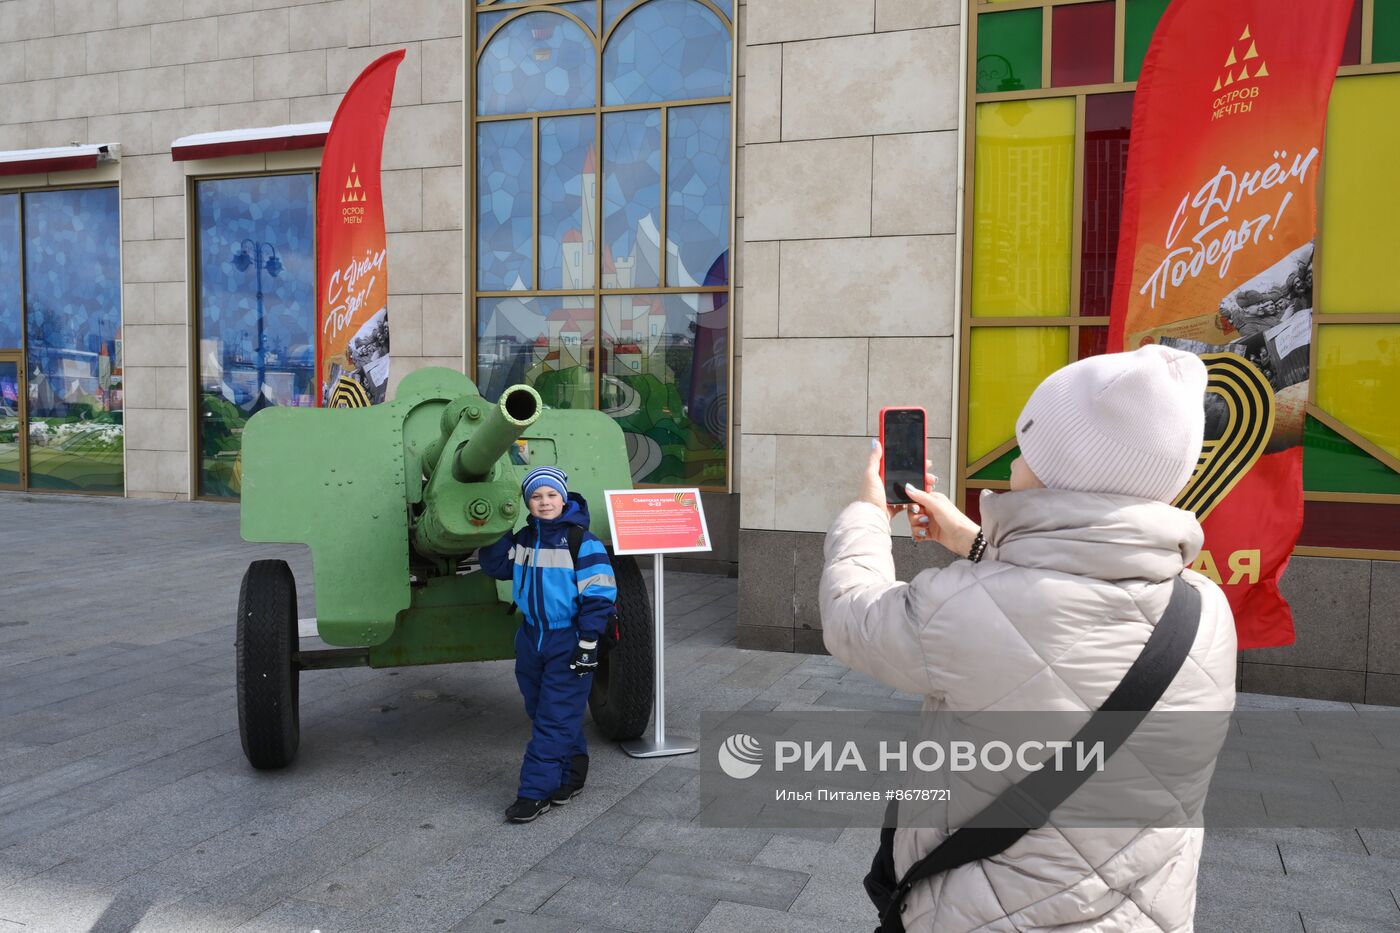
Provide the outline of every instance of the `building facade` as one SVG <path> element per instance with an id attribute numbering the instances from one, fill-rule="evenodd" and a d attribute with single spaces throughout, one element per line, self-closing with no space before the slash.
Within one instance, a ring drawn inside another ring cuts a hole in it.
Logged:
<path id="1" fill-rule="evenodd" d="M 416 367 L 445 365 L 470 373 L 488 396 L 517 381 L 531 382 L 552 406 L 602 408 L 623 427 L 636 482 L 701 487 L 717 545 L 710 569 L 738 569 L 741 646 L 776 650 L 821 651 L 816 592 L 823 530 L 852 492 L 881 405 L 920 404 L 928 411 L 928 447 L 943 489 L 974 507 L 978 490 L 1006 488 L 1015 414 L 1040 377 L 1066 362 L 1104 349 L 1133 90 L 1147 42 L 1167 0 L 468 0 L 121 0 L 0 0 L 0 489 L 236 501 L 241 427 L 262 406 L 314 404 L 316 143 L 353 76 L 381 53 L 405 47 L 386 138 L 383 183 L 389 238 L 390 388 Z M 1400 703 L 1400 442 L 1400 315 L 1391 217 L 1400 207 L 1384 166 L 1400 112 L 1400 7 L 1389 0 L 1359 0 L 1329 122 L 1316 289 L 1318 319 L 1306 436 L 1307 529 L 1283 584 L 1297 612 L 1297 645 L 1242 654 L 1244 689 Z M 914 548 L 901 521 L 895 551 L 903 575 L 940 560 L 932 546 Z"/>

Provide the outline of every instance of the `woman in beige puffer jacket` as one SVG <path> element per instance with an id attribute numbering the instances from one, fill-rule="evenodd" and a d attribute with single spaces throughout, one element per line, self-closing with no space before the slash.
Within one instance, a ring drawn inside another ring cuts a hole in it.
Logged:
<path id="1" fill-rule="evenodd" d="M 898 690 L 926 695 L 925 710 L 1096 711 L 1136 659 L 1171 596 L 1171 580 L 1180 575 L 1201 594 L 1202 619 L 1187 660 L 1154 711 L 1233 710 L 1236 642 L 1232 613 L 1220 588 L 1187 568 L 1203 546 L 1196 516 L 1168 504 L 1187 482 L 1201 449 L 1205 371 L 1196 357 L 1150 346 L 1136 352 L 1083 360 L 1053 375 L 1036 390 L 1016 426 L 1023 457 L 1013 465 L 1012 492 L 983 497 L 981 530 L 943 496 L 910 489 L 913 527 L 962 556 L 973 550 L 979 529 L 986 543 L 980 560 L 922 572 L 907 584 L 896 581 L 891 551 L 890 510 L 878 472 L 879 450 L 873 451 L 860 500 L 840 512 L 827 535 L 821 597 L 825 645 L 834 657 Z M 998 856 L 967 864 L 915 885 L 906 899 L 902 919 L 908 931 L 1055 931 L 1059 933 L 1191 932 L 1203 832 L 1200 828 L 1059 828 L 1049 825 L 1029 832 Z M 944 828 L 899 828 L 895 834 L 894 861 L 899 876 L 949 835 Z"/>

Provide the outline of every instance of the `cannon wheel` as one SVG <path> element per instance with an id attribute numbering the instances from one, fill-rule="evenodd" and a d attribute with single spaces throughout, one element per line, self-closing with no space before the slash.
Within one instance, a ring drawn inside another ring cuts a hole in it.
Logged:
<path id="1" fill-rule="evenodd" d="M 589 704 L 594 722 L 607 738 L 618 741 L 638 738 L 643 734 L 652 713 L 654 694 L 654 640 L 652 612 L 645 581 L 634 557 L 614 555 L 611 559 L 618 591 L 617 607 L 620 619 L 621 638 L 616 647 L 602 655 L 592 685 Z"/>
<path id="2" fill-rule="evenodd" d="M 255 560 L 244 574 L 239 597 L 236 642 L 236 666 L 238 720 L 243 749 L 249 762 L 257 769 L 282 768 L 293 760 L 299 744 L 298 672 L 293 659 L 298 637 L 295 580 L 287 564 L 280 560 Z"/>

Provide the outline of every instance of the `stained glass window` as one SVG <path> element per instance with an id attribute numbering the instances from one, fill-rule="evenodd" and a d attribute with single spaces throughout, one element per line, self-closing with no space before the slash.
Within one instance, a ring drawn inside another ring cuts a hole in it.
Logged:
<path id="1" fill-rule="evenodd" d="M 1081 314 L 1088 316 L 1106 316 L 1110 311 L 1129 147 L 1129 141 L 1134 93 L 1089 96 L 1085 103 L 1083 200 L 1081 247 Z"/>
<path id="2" fill-rule="evenodd" d="M 22 321 L 23 315 L 20 282 L 20 231 L 19 196 L 15 194 L 0 195 L 0 349 L 21 347 L 22 338 Z"/>
<path id="3" fill-rule="evenodd" d="M 1113 82 L 1116 5 L 1110 1 L 1057 7 L 1053 9 L 1051 71 L 1051 86 L 1104 84 Z"/>
<path id="4" fill-rule="evenodd" d="M 222 497 L 237 497 L 241 488 L 241 436 L 248 418 L 261 409 L 275 405 L 309 407 L 315 404 L 315 175 L 303 174 L 198 181 L 196 185 L 195 224 L 197 237 L 199 494 Z"/>
<path id="5" fill-rule="evenodd" d="M 478 63 L 477 110 L 479 115 L 507 114 L 589 107 L 595 103 L 597 55 L 593 38 L 573 20 L 553 12 L 529 12 L 510 20 L 491 39 Z"/>
<path id="6" fill-rule="evenodd" d="M 120 225 L 116 187 L 31 192 L 24 195 L 24 267 L 29 449 L 29 487 L 95 493 L 123 492 L 123 429 L 121 324 Z"/>
<path id="7" fill-rule="evenodd" d="M 527 7 L 486 5 L 474 12 L 478 62 L 475 303 L 478 383 L 489 399 L 517 381 L 534 385 L 551 407 L 602 408 L 618 419 L 627 435 L 635 481 L 727 488 L 732 133 L 732 0 L 570 0 Z"/>

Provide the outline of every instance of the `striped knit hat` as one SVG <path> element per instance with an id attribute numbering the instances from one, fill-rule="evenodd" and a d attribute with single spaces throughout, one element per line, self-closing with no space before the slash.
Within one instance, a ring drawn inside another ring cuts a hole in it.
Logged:
<path id="1" fill-rule="evenodd" d="M 528 502 L 533 492 L 542 487 L 551 487 L 557 490 L 562 498 L 567 500 L 568 496 L 567 484 L 567 475 L 557 467 L 547 466 L 542 466 L 531 471 L 525 478 L 522 484 L 522 497 Z"/>
<path id="2" fill-rule="evenodd" d="M 1046 488 L 1107 493 L 1171 502 L 1187 483 L 1202 452 L 1207 374 L 1204 365 L 1196 355 L 1155 344 L 1131 352 L 1096 356 L 1073 363 L 1050 375 L 1035 389 L 1017 421 L 1016 436 L 1024 460 Z"/>

